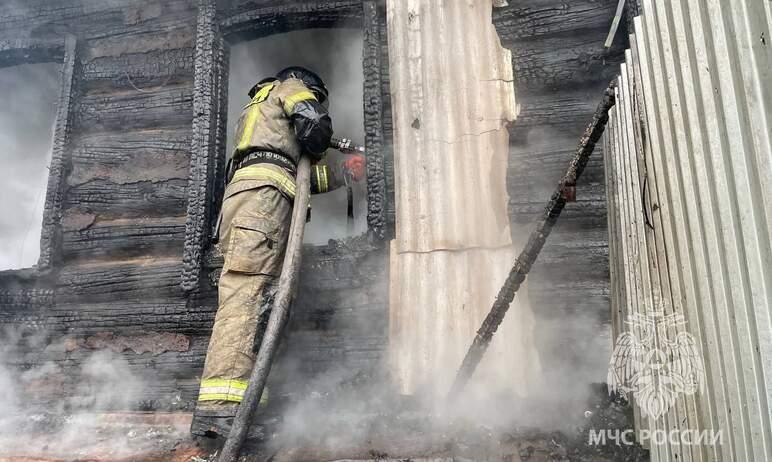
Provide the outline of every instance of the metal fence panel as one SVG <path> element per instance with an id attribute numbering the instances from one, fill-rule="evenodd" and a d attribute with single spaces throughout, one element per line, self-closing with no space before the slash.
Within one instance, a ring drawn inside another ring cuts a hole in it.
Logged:
<path id="1" fill-rule="evenodd" d="M 635 331 L 636 316 L 684 321 L 677 330 L 692 337 L 698 347 L 705 369 L 704 389 L 694 395 L 682 394 L 661 418 L 649 419 L 644 411 L 635 414 L 638 430 L 708 430 L 721 433 L 720 445 L 690 445 L 672 441 L 650 445 L 654 460 L 772 460 L 772 200 L 772 83 L 770 29 L 772 10 L 770 3 L 753 0 L 644 0 L 618 81 L 618 106 L 613 110 L 605 141 L 611 269 L 611 297 L 616 339 Z M 690 358 L 680 350 L 669 351 L 665 366 L 677 371 Z M 669 323 L 654 323 L 658 348 L 667 343 Z M 654 376 L 659 387 L 675 376 L 664 369 Z"/>

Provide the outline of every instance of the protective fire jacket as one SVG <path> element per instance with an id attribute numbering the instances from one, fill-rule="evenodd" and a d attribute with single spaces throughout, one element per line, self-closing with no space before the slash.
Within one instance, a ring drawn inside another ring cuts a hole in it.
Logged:
<path id="1" fill-rule="evenodd" d="M 311 193 L 325 193 L 345 184 L 342 165 L 327 161 L 325 153 L 333 133 L 331 120 L 326 108 L 319 103 L 315 95 L 298 78 L 264 83 L 243 110 L 237 124 L 234 150 L 231 156 L 236 160 L 253 151 L 264 151 L 281 154 L 296 165 L 304 152 L 317 162 L 311 169 Z M 295 194 L 295 180 L 292 171 L 279 165 L 263 163 L 241 168 L 235 172 L 227 192 L 228 197 L 241 191 L 267 185 L 275 186 L 292 200 Z"/>

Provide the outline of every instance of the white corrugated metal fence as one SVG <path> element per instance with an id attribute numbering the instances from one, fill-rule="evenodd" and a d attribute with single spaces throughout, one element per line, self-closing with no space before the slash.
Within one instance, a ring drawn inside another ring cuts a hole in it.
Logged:
<path id="1" fill-rule="evenodd" d="M 634 34 L 618 79 L 617 106 L 613 109 L 604 143 L 609 219 L 612 314 L 617 345 L 627 342 L 635 348 L 617 350 L 615 358 L 640 373 L 626 382 L 634 397 L 638 435 L 657 430 L 668 432 L 667 441 L 649 441 L 653 461 L 689 460 L 772 461 L 772 191 L 772 35 L 772 2 L 765 0 L 643 0 L 641 16 L 635 19 Z M 718 439 L 715 444 L 697 444 L 681 437 L 689 431 L 707 431 Z M 661 416 L 655 405 L 668 410 Z M 697 379 L 702 366 L 704 382 Z M 665 356 L 651 355 L 656 349 Z"/>

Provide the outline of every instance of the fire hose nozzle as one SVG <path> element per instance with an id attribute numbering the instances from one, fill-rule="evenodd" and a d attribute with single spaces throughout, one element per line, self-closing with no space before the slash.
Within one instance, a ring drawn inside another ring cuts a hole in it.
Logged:
<path id="1" fill-rule="evenodd" d="M 333 137 L 330 143 L 330 147 L 338 150 L 344 153 L 355 154 L 365 154 L 366 152 L 365 147 L 360 145 L 355 144 L 351 139 L 343 138 L 337 138 Z"/>

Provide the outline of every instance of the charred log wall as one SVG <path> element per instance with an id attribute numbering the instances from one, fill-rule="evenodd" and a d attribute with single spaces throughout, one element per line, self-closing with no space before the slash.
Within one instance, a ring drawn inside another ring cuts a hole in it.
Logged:
<path id="1" fill-rule="evenodd" d="M 105 348 L 121 353 L 137 376 L 150 378 L 147 402 L 172 402 L 179 388 L 192 390 L 205 341 L 204 326 L 211 315 L 192 312 L 179 286 L 185 221 L 189 169 L 196 20 L 196 10 L 188 0 L 150 1 L 35 0 L 27 2 L 6 2 L 0 8 L 2 39 L 57 40 L 67 37 L 76 42 L 76 58 L 72 72 L 72 102 L 66 117 L 69 124 L 62 150 L 60 194 L 48 194 L 46 217 L 52 209 L 61 211 L 54 226 L 50 271 L 0 274 L 0 316 L 9 328 L 3 340 L 7 350 L 3 359 L 13 367 L 24 370 L 46 365 L 59 371 L 33 385 L 43 400 L 74 392 L 80 363 L 93 352 Z M 142 342 L 162 334 L 180 334 L 189 340 L 183 349 L 164 338 L 156 352 L 120 348 L 120 342 Z M 104 342 L 85 341 L 95 335 Z"/>
<path id="2" fill-rule="evenodd" d="M 63 44 L 67 36 L 77 43 L 67 134 L 63 134 L 60 195 L 49 195 L 49 207 L 61 216 L 53 225 L 50 271 L 19 271 L 0 273 L 0 319 L 23 337 L 4 359 L 24 370 L 52 362 L 62 370 L 60 386 L 39 387 L 55 397 L 73 380 L 80 361 L 101 347 L 118 351 L 126 357 L 132 370 L 148 381 L 147 408 L 189 406 L 194 398 L 216 306 L 216 259 L 207 257 L 207 238 L 212 212 L 205 203 L 191 207 L 192 202 L 216 196 L 217 159 L 197 157 L 196 97 L 212 88 L 197 88 L 198 0 L 33 0 L 0 5 L 0 59 L 3 65 L 61 58 L 64 46 L 38 48 L 42 40 Z M 298 373 L 307 378 L 329 370 L 369 371 L 380 366 L 386 344 L 388 259 L 384 243 L 394 231 L 392 133 L 385 10 L 381 1 L 314 1 L 236 0 L 216 2 L 219 29 L 230 41 L 307 27 L 365 26 L 365 102 L 367 144 L 375 153 L 368 166 L 370 237 L 306 250 L 300 292 L 276 380 Z M 526 222 L 537 213 L 568 160 L 576 140 L 609 76 L 616 55 L 603 56 L 602 43 L 613 13 L 612 0 L 583 0 L 569 4 L 552 0 L 529 0 L 495 11 L 495 22 L 505 45 L 513 50 L 518 96 L 523 105 L 520 119 L 512 129 L 511 164 L 528 165 L 528 169 L 513 169 L 510 177 L 511 213 L 514 223 Z M 600 162 L 591 162 L 580 190 L 581 201 L 568 208 L 536 272 L 566 275 L 556 291 L 595 313 L 605 307 L 607 277 L 604 205 Z M 181 289 L 181 275 L 200 270 L 192 292 Z M 208 119 L 206 128 L 218 144 L 223 120 Z M 563 312 L 570 303 L 547 298 L 550 313 Z M 157 342 L 156 349 L 125 347 Z M 536 181 L 526 170 L 545 172 Z"/>
<path id="3" fill-rule="evenodd" d="M 145 380 L 148 390 L 142 402 L 145 408 L 187 407 L 194 399 L 216 306 L 216 261 L 206 261 L 211 213 L 210 201 L 216 194 L 219 147 L 225 140 L 215 104 L 211 114 L 204 114 L 193 105 L 224 80 L 207 80 L 206 69 L 196 68 L 202 57 L 201 5 L 209 2 L 137 0 L 67 0 L 63 2 L 37 1 L 0 6 L 0 57 L 5 65 L 63 59 L 65 37 L 77 41 L 77 57 L 72 69 L 73 101 L 64 115 L 69 123 L 62 150 L 61 194 L 48 196 L 60 216 L 52 228 L 52 263 L 50 271 L 15 271 L 0 273 L 0 318 L 9 328 L 3 339 L 6 364 L 22 370 L 53 364 L 59 373 L 34 386 L 43 401 L 75 389 L 79 364 L 95 351 L 108 348 L 125 356 L 133 373 Z M 388 265 L 378 237 L 386 226 L 382 212 L 386 195 L 379 191 L 380 200 L 370 211 L 374 238 L 307 249 L 301 287 L 283 360 L 275 375 L 275 381 L 300 373 L 306 378 L 336 368 L 373 368 L 385 349 L 386 292 L 383 271 Z M 218 8 L 215 27 L 235 41 L 308 27 L 361 27 L 364 19 L 361 2 L 318 1 L 285 5 L 283 1 L 236 1 L 210 3 Z M 380 84 L 368 90 L 368 143 L 376 147 L 380 140 Z M 372 162 L 371 190 L 383 190 L 383 164 Z M 181 288 L 181 275 L 201 269 L 201 277 L 190 292 Z M 379 76 L 379 57 L 370 45 L 367 58 Z M 369 4 L 371 29 L 378 24 L 373 2 Z M 200 267 L 186 265 L 188 254 L 197 254 Z M 139 346 L 155 342 L 152 352 Z M 370 33 L 369 41 L 380 40 L 380 35 Z M 197 147 L 209 150 L 203 156 Z"/>

